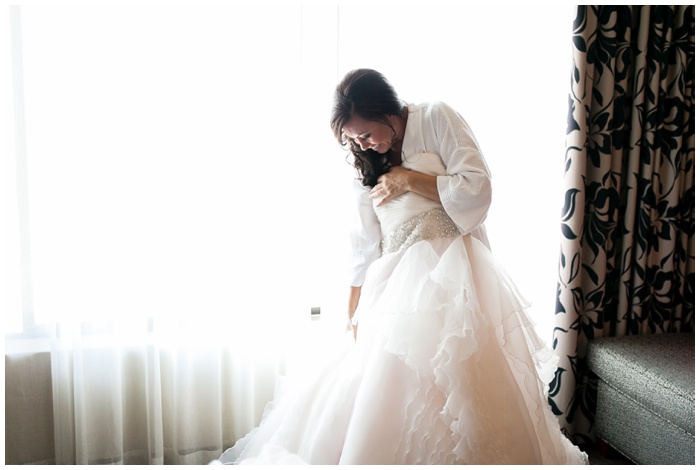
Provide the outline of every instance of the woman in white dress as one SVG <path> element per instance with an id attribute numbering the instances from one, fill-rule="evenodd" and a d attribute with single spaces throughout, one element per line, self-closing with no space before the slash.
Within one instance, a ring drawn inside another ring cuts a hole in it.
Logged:
<path id="1" fill-rule="evenodd" d="M 221 456 L 221 463 L 401 464 L 586 464 L 588 458 L 562 434 L 547 401 L 546 388 L 554 372 L 555 358 L 534 331 L 519 293 L 492 257 L 483 225 L 491 199 L 490 173 L 469 126 L 458 113 L 444 103 L 409 104 L 402 102 L 384 76 L 372 69 L 350 71 L 337 87 L 330 125 L 340 143 L 351 151 L 359 178 L 353 183 L 357 203 L 352 236 L 353 266 L 348 313 L 356 340 L 350 348 L 337 348 L 309 380 L 279 394 L 264 415 L 261 425 Z"/>

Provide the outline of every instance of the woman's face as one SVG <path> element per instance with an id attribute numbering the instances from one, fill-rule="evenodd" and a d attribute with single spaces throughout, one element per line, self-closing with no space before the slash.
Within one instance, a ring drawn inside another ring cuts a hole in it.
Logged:
<path id="1" fill-rule="evenodd" d="M 392 147 L 393 141 L 396 135 L 393 129 L 387 125 L 376 121 L 368 121 L 355 116 L 343 126 L 343 132 L 348 140 L 353 140 L 363 151 L 370 149 L 382 154 L 387 153 Z"/>

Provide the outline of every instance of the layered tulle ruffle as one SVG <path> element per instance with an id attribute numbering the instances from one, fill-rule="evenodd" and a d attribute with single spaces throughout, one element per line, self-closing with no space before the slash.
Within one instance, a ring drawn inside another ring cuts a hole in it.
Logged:
<path id="1" fill-rule="evenodd" d="M 484 245 L 470 235 L 419 241 L 408 248 L 382 256 L 369 270 L 355 319 L 358 325 L 357 344 L 344 343 L 332 354 L 328 350 L 326 366 L 319 368 L 313 380 L 278 395 L 261 425 L 222 457 L 222 462 L 235 460 L 268 463 L 275 459 L 313 463 L 380 464 L 569 464 L 586 463 L 586 457 L 561 434 L 557 420 L 547 405 L 545 390 L 554 373 L 554 357 L 535 332 L 525 311 L 526 303 Z"/>

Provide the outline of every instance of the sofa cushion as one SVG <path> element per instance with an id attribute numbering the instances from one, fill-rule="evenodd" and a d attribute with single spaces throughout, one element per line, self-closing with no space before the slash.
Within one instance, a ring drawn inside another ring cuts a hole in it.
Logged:
<path id="1" fill-rule="evenodd" d="M 677 333 L 618 337 L 600 338 L 589 343 L 587 360 L 590 368 L 600 379 L 641 406 L 694 436 L 695 387 L 694 370 L 694 333 Z"/>

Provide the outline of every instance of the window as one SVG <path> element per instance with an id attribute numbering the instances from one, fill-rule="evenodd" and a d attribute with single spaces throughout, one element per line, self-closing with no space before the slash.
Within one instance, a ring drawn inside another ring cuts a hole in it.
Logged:
<path id="1" fill-rule="evenodd" d="M 113 6 L 22 6 L 21 11 L 21 49 L 23 94 L 15 88 L 18 110 L 6 126 L 20 152 L 5 152 L 8 199 L 6 209 L 8 257 L 6 333 L 27 333 L 52 318 L 71 317 L 95 321 L 101 318 L 212 319 L 219 325 L 237 314 L 262 327 L 273 318 L 308 318 L 311 306 L 343 315 L 346 297 L 344 191 L 349 169 L 328 128 L 329 101 L 335 84 L 348 69 L 365 65 L 383 71 L 406 101 L 444 100 L 460 111 L 473 127 L 494 175 L 494 201 L 487 224 L 494 251 L 532 305 L 543 338 L 551 336 L 558 243 L 560 195 L 570 50 L 571 6 L 416 6 L 373 6 L 371 13 L 348 6 L 150 6 L 140 8 Z"/>

